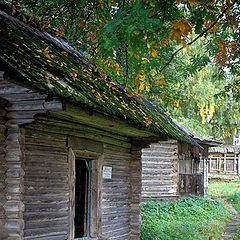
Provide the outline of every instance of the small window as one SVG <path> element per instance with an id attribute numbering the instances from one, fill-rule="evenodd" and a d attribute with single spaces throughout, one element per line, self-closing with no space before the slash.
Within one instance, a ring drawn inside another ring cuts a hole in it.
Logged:
<path id="1" fill-rule="evenodd" d="M 75 229 L 75 238 L 90 237 L 90 204 L 91 198 L 90 200 L 91 192 L 91 161 L 86 159 L 76 158 L 75 169 L 76 176 L 75 189 L 75 217 L 74 221 Z"/>

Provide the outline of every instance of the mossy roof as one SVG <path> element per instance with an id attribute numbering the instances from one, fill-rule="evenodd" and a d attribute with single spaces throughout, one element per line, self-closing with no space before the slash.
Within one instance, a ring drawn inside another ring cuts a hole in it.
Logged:
<path id="1" fill-rule="evenodd" d="M 165 134 L 172 138 L 198 146 L 199 146 L 186 132 L 181 129 L 165 114 L 146 100 L 130 96 L 116 85 L 112 84 L 101 78 L 88 61 L 81 53 L 76 51 L 69 43 L 60 38 L 55 37 L 46 32 L 43 32 L 9 15 L 0 10 L 0 58 L 6 63 L 11 66 L 21 74 L 31 84 L 41 92 L 66 99 L 93 108 L 97 110 L 132 122 L 141 127 L 146 128 L 155 133 L 161 134 Z"/>

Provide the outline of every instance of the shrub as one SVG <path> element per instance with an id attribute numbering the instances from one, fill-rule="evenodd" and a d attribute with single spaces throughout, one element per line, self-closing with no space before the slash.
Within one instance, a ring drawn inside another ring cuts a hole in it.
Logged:
<path id="1" fill-rule="evenodd" d="M 161 202 L 147 202 L 142 204 L 142 223 L 141 240 L 180 240 L 193 239 L 195 240 L 206 239 L 210 236 L 215 237 L 221 234 L 224 228 L 226 219 L 230 216 L 221 201 L 215 200 L 209 200 L 196 196 L 191 196 L 187 198 L 182 198 L 174 202 L 168 204 L 164 204 Z"/>

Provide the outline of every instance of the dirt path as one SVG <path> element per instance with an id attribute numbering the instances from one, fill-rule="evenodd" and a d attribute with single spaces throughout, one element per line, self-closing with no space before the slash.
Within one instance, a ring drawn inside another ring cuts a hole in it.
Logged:
<path id="1" fill-rule="evenodd" d="M 231 205 L 226 202 L 224 202 L 224 203 L 229 210 L 233 215 L 234 216 L 232 221 L 231 222 L 227 222 L 224 233 L 223 234 L 221 240 L 238 240 L 240 239 L 239 237 L 237 238 L 236 236 L 238 228 L 239 225 L 240 227 L 240 215 Z"/>

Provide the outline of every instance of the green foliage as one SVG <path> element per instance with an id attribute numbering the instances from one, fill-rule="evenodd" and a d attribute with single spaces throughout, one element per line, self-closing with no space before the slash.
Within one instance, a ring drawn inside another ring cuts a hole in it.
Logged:
<path id="1" fill-rule="evenodd" d="M 239 69 L 239 20 L 240 12 L 239 1 L 217 0 L 212 1 L 200 0 L 149 0 L 115 0 L 108 1 L 104 0 L 74 1 L 60 0 L 56 1 L 14 0 L 13 4 L 16 8 L 20 8 L 29 14 L 30 18 L 22 17 L 25 22 L 38 22 L 43 30 L 55 31 L 57 36 L 63 36 L 72 41 L 78 49 L 84 52 L 95 65 L 102 78 L 117 82 L 123 85 L 125 91 L 138 95 L 145 96 L 186 127 L 202 136 L 210 136 L 231 143 L 232 137 L 236 129 L 240 127 L 239 120 L 240 116 L 239 107 L 240 92 Z"/>
<path id="2" fill-rule="evenodd" d="M 232 82 L 234 78 L 230 73 L 226 73 L 219 67 L 212 63 L 208 63 L 208 52 L 204 50 L 204 46 L 202 42 L 198 41 L 192 46 L 185 50 L 181 54 L 181 62 L 177 63 L 179 68 L 168 70 L 170 77 L 176 81 L 174 83 L 168 82 L 165 90 L 171 92 L 168 102 L 173 103 L 165 105 L 161 98 L 159 98 L 157 91 L 153 93 L 151 100 L 157 105 L 161 106 L 166 106 L 166 110 L 170 113 L 171 117 L 178 121 L 181 124 L 201 136 L 207 137 L 211 136 L 215 139 L 222 140 L 229 144 L 232 144 L 232 138 L 235 132 L 240 126 L 239 118 L 240 120 L 240 104 L 232 94 L 229 94 L 227 98 L 220 97 L 218 93 L 230 82 Z M 166 77 L 166 83 L 168 80 Z"/>
<path id="3" fill-rule="evenodd" d="M 233 205 L 233 206 L 236 210 L 236 212 L 237 210 L 239 214 L 240 212 L 240 190 L 235 192 L 227 198 L 227 201 Z"/>
<path id="4" fill-rule="evenodd" d="M 23 18 L 27 23 L 37 19 L 43 29 L 56 31 L 56 35 L 64 36 L 73 41 L 80 50 L 88 51 L 102 76 L 110 76 L 113 80 L 124 84 L 127 90 L 132 90 L 136 93 L 145 94 L 151 90 L 149 86 L 156 85 L 153 89 L 158 89 L 164 103 L 168 104 L 176 98 L 176 93 L 168 86 L 180 80 L 171 77 L 171 68 L 177 68 L 178 61 L 182 61 L 176 53 L 181 48 L 194 41 L 190 33 L 199 34 L 210 55 L 215 59 L 217 64 L 223 67 L 227 67 L 235 74 L 239 74 L 239 62 L 238 44 L 239 33 L 238 29 L 239 1 L 217 0 L 213 1 L 199 0 L 149 0 L 113 0 L 109 1 L 103 0 L 96 1 L 92 0 L 87 1 L 83 0 L 76 1 L 60 0 L 56 1 L 50 0 L 37 2 L 33 0 L 13 0 L 13 5 L 26 11 L 31 15 L 30 19 Z M 191 75 L 203 63 L 210 60 L 197 55 L 192 57 L 191 63 L 184 71 Z M 162 81 L 162 75 L 168 80 Z M 175 55 L 175 61 L 171 61 Z"/>
<path id="5" fill-rule="evenodd" d="M 191 239 L 198 240 L 207 239 L 210 237 L 217 237 L 222 233 L 226 219 L 230 217 L 229 212 L 225 208 L 222 202 L 215 200 L 207 200 L 201 197 L 191 196 L 187 198 L 183 198 L 169 204 L 165 205 L 160 202 L 148 202 L 142 204 L 142 226 L 141 239 L 144 240 L 159 239 L 170 240 L 174 239 L 181 240 Z"/>

